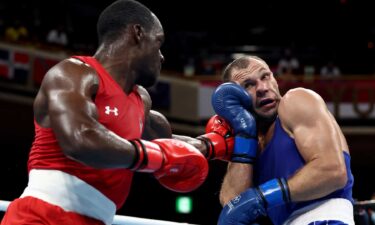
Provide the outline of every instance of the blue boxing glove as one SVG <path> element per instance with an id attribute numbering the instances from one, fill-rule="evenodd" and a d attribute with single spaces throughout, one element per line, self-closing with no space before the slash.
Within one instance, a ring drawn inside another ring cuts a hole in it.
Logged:
<path id="1" fill-rule="evenodd" d="M 287 181 L 283 178 L 279 179 L 273 179 L 255 188 L 250 188 L 240 194 L 228 202 L 224 207 L 219 217 L 218 225 L 240 225 L 251 224 L 260 216 L 265 216 L 267 208 L 272 208 L 276 206 L 282 205 L 290 202 L 290 195 L 288 186 Z"/>
<path id="2" fill-rule="evenodd" d="M 214 92 L 211 99 L 213 108 L 217 114 L 227 120 L 231 125 L 235 134 L 234 148 L 231 159 L 232 162 L 250 163 L 254 163 L 256 157 L 258 144 L 257 137 L 257 132 L 255 119 L 248 110 L 252 107 L 252 101 L 251 97 L 243 87 L 231 82 L 220 84 Z"/>

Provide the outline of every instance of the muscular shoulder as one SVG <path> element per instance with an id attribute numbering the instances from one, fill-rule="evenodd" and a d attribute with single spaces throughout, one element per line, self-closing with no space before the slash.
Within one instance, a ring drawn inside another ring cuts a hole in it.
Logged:
<path id="1" fill-rule="evenodd" d="M 96 71 L 91 67 L 87 64 L 77 59 L 70 58 L 62 61 L 57 64 L 48 71 L 43 80 L 42 87 L 47 89 L 52 88 L 52 89 L 59 88 L 71 88 L 75 87 L 82 88 L 82 86 L 98 85 L 98 79 Z"/>
<path id="2" fill-rule="evenodd" d="M 310 89 L 300 88 L 296 88 L 288 91 L 283 97 L 280 102 L 278 111 L 280 119 L 282 123 L 288 130 L 293 128 L 294 125 L 303 123 L 304 124 L 313 123 L 322 113 L 328 111 L 324 101 L 319 94 Z"/>
<path id="3" fill-rule="evenodd" d="M 310 89 L 302 88 L 295 88 L 290 90 L 282 97 L 281 102 L 283 104 L 291 104 L 296 101 L 300 101 L 302 102 L 307 100 L 308 101 L 314 101 L 312 102 L 319 101 L 323 101 L 323 100 L 319 94 L 314 91 Z"/>
<path id="4" fill-rule="evenodd" d="M 34 114 L 36 119 L 39 124 L 45 127 L 50 127 L 48 112 L 51 108 L 51 103 L 55 102 L 56 99 L 61 97 L 62 95 L 69 96 L 70 101 L 78 96 L 81 98 L 94 98 L 98 87 L 98 78 L 95 70 L 88 65 L 76 59 L 66 59 L 57 64 L 48 71 L 44 78 L 40 89 L 34 101 Z"/>

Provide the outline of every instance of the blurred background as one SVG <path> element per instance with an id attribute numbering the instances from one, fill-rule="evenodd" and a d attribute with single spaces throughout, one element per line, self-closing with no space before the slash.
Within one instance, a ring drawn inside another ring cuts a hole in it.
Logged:
<path id="1" fill-rule="evenodd" d="M 211 93 L 220 82 L 220 75 L 225 65 L 235 57 L 244 54 L 252 54 L 263 58 L 270 66 L 278 80 L 282 92 L 297 86 L 311 88 L 323 96 L 330 110 L 337 119 L 347 138 L 352 156 L 352 168 L 355 178 L 353 197 L 358 201 L 369 200 L 375 191 L 374 179 L 375 165 L 375 108 L 375 26 L 374 11 L 375 1 L 341 0 L 309 1 L 285 0 L 241 1 L 237 0 L 207 1 L 140 0 L 157 15 L 164 27 L 166 38 L 162 51 L 165 59 L 160 80 L 155 86 L 149 89 L 153 102 L 153 107 L 166 115 L 176 134 L 197 136 L 203 133 L 205 124 L 214 113 L 209 103 Z M 32 102 L 46 71 L 60 60 L 73 55 L 92 55 L 97 47 L 96 24 L 99 13 L 113 1 L 65 0 L 44 1 L 40 0 L 2 0 L 0 4 L 0 141 L 1 145 L 0 166 L 0 199 L 10 201 L 19 196 L 27 183 L 27 156 L 34 136 Z M 140 217 L 208 225 L 215 225 L 221 208 L 218 199 L 218 194 L 226 166 L 225 162 L 211 161 L 208 179 L 197 191 L 182 195 L 164 189 L 148 174 L 136 174 L 128 202 L 117 214 Z M 371 210 L 362 207 L 356 210 L 357 220 Z M 259 224 L 269 224 L 266 218 Z"/>

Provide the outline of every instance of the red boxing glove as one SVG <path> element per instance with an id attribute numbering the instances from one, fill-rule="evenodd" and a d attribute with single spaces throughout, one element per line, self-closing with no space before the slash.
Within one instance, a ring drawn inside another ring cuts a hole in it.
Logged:
<path id="1" fill-rule="evenodd" d="M 193 191 L 203 184 L 208 174 L 208 163 L 204 156 L 200 152 L 200 151 L 193 146 L 185 142 L 173 139 L 156 139 L 150 142 L 143 140 L 133 140 L 132 143 L 136 146 L 138 154 L 138 158 L 135 162 L 135 165 L 132 166 L 132 170 L 143 172 L 154 172 L 154 176 L 158 179 L 159 183 L 170 190 L 183 193 Z"/>
<path id="2" fill-rule="evenodd" d="M 196 138 L 202 140 L 206 144 L 207 148 L 206 159 L 219 159 L 229 161 L 231 157 L 233 151 L 234 143 L 233 131 L 228 122 L 227 123 L 224 119 L 217 115 L 213 115 L 215 116 L 211 117 L 206 126 L 206 134 L 202 135 Z"/>

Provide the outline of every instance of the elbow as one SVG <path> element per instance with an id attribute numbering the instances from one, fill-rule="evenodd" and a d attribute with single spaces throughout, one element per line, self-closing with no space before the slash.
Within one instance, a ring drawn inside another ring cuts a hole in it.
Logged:
<path id="1" fill-rule="evenodd" d="M 59 145 L 61 148 L 62 153 L 67 157 L 70 158 L 74 159 L 79 156 L 78 152 L 79 148 L 77 144 L 75 144 L 74 140 L 66 139 L 60 139 L 59 141 Z"/>
<path id="2" fill-rule="evenodd" d="M 67 157 L 73 160 L 78 161 L 84 163 L 84 150 L 81 146 L 81 145 L 77 143 L 75 144 L 63 143 L 65 144 L 60 144 L 63 154 Z"/>
<path id="3" fill-rule="evenodd" d="M 75 132 L 72 132 L 72 134 L 61 140 L 60 145 L 65 156 L 72 159 L 83 163 L 86 164 L 87 158 L 90 154 L 87 154 L 88 151 L 92 152 L 91 149 L 96 146 L 92 141 L 90 141 L 94 135 L 95 131 L 93 130 L 87 129 L 83 129 Z"/>
<path id="4" fill-rule="evenodd" d="M 325 157 L 320 157 L 318 161 L 317 159 L 314 163 L 311 168 L 315 168 L 317 177 L 315 178 L 319 178 L 321 182 L 321 187 L 330 193 L 343 188 L 345 187 L 348 181 L 347 170 L 346 165 L 344 161 L 338 158 L 328 157 L 329 156 Z"/>
<path id="5" fill-rule="evenodd" d="M 347 171 L 345 165 L 342 169 L 341 167 L 339 171 L 338 171 L 336 176 L 337 184 L 338 189 L 344 188 L 348 181 L 347 175 Z"/>
<path id="6" fill-rule="evenodd" d="M 336 166 L 332 171 L 330 180 L 331 180 L 333 185 L 336 190 L 343 188 L 344 188 L 347 183 L 348 179 L 347 177 L 347 173 L 346 166 L 344 165 L 339 165 L 341 166 Z"/>

